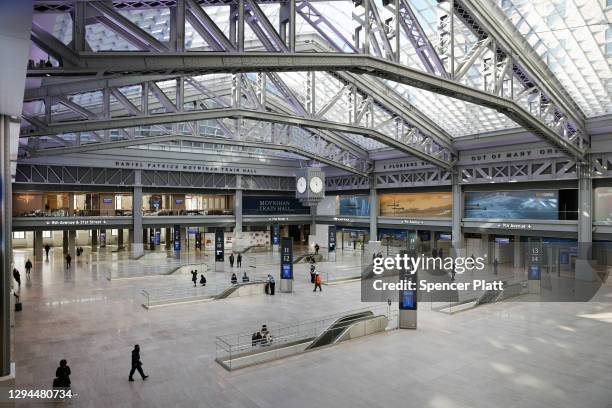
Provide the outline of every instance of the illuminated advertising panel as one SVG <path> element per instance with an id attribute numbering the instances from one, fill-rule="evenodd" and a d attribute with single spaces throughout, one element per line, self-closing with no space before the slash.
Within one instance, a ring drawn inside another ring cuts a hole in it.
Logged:
<path id="1" fill-rule="evenodd" d="M 379 216 L 406 217 L 431 217 L 452 218 L 452 194 L 449 192 L 430 192 L 428 193 L 413 193 L 381 194 L 379 197 Z"/>
<path id="2" fill-rule="evenodd" d="M 558 195 L 558 191 L 554 190 L 544 190 L 540 191 L 532 190 L 522 190 L 519 191 L 466 192 L 464 195 L 464 218 L 494 219 L 524 219 L 557 220 L 559 204 Z"/>

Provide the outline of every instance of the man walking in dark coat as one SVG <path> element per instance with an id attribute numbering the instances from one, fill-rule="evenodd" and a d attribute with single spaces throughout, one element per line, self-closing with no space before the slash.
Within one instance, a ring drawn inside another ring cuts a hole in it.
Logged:
<path id="1" fill-rule="evenodd" d="M 28 278 L 30 277 L 30 273 L 33 266 L 32 261 L 31 263 L 30 259 L 27 259 L 26 263 L 25 264 L 26 274 L 26 278 Z"/>
<path id="2" fill-rule="evenodd" d="M 132 351 L 131 370 L 129 376 L 129 381 L 134 381 L 133 376 L 134 373 L 137 369 L 140 374 L 143 380 L 147 380 L 148 376 L 144 374 L 142 367 L 142 363 L 140 360 L 140 350 L 139 345 L 135 345 L 133 350 Z"/>

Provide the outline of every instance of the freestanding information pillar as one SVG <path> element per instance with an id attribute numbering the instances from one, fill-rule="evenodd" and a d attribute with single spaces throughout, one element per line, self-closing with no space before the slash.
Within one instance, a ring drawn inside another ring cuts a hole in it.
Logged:
<path id="1" fill-rule="evenodd" d="M 274 223 L 273 225 L 272 223 L 272 240 L 273 250 L 276 254 L 277 251 L 278 253 L 280 241 L 280 226 L 278 223 Z"/>
<path id="2" fill-rule="evenodd" d="M 173 245 L 174 251 L 180 251 L 181 249 L 181 229 L 179 225 L 174 225 L 173 232 Z"/>
<path id="3" fill-rule="evenodd" d="M 293 285 L 293 267 L 292 244 L 292 238 L 288 237 L 283 237 L 281 240 L 281 252 L 280 275 L 280 292 L 285 293 L 291 293 Z"/>
<path id="4" fill-rule="evenodd" d="M 412 287 L 400 291 L 399 298 L 399 306 L 398 327 L 401 329 L 417 329 L 417 292 L 418 280 L 416 270 L 414 274 L 408 269 L 404 269 L 400 271 L 400 282 L 404 281 L 410 283 Z M 413 243 L 414 247 L 409 246 L 408 251 L 400 251 L 400 255 L 406 254 L 410 257 L 416 256 L 416 245 Z"/>
<path id="5" fill-rule="evenodd" d="M 220 272 L 224 271 L 224 229 L 217 229 L 215 232 L 215 271 Z"/>
<path id="6" fill-rule="evenodd" d="M 336 226 L 329 226 L 328 229 L 328 261 L 336 261 L 336 250 L 335 252 L 336 244 Z"/>
<path id="7" fill-rule="evenodd" d="M 541 262 L 542 244 L 540 239 L 536 242 L 531 242 L 529 245 L 530 260 L 528 270 L 528 293 L 533 294 L 539 294 L 541 287 Z"/>
<path id="8" fill-rule="evenodd" d="M 399 302 L 399 308 L 398 327 L 401 329 L 417 329 L 417 284 L 418 286 L 417 274 L 411 274 L 407 271 L 403 271 L 400 275 L 408 282 L 412 282 L 414 286 L 413 290 L 408 289 L 400 291 Z"/>

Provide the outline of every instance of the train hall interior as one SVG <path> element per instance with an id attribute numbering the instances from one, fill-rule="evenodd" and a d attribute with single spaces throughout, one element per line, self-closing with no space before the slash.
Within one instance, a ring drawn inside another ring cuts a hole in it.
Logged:
<path id="1" fill-rule="evenodd" d="M 0 406 L 287 408 L 308 407 L 546 408 L 551 407 L 610 408 L 612 394 L 612 0 L 3 0 L 0 4 L 0 251 L 2 270 L 0 329 Z"/>

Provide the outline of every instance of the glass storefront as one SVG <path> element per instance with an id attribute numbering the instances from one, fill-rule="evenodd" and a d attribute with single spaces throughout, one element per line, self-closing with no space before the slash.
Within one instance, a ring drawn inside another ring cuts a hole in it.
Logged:
<path id="1" fill-rule="evenodd" d="M 416 231 L 416 237 L 417 251 L 420 253 L 429 253 L 431 250 L 431 235 L 434 232 L 423 230 L 414 230 L 392 229 L 383 228 L 379 230 L 379 239 L 383 247 L 386 248 L 387 255 L 391 255 L 399 253 L 402 250 L 406 250 L 409 244 L 408 240 L 411 233 L 413 237 Z"/>
<path id="2" fill-rule="evenodd" d="M 51 193 L 41 192 L 14 192 L 13 197 L 13 217 L 64 217 L 73 216 L 80 217 L 103 216 L 132 216 L 133 206 L 133 198 L 131 193 L 81 192 L 55 192 Z M 234 195 L 173 194 L 143 194 L 142 205 L 143 215 L 147 216 L 160 215 L 232 215 L 234 206 Z"/>
<path id="3" fill-rule="evenodd" d="M 342 250 L 350 250 L 361 251 L 366 243 L 370 241 L 369 230 L 358 229 L 348 228 L 340 228 L 340 246 Z"/>
<path id="4" fill-rule="evenodd" d="M 233 215 L 234 199 L 233 195 L 213 195 L 191 194 L 143 194 L 142 201 L 143 215 L 148 216 L 161 216 L 216 215 Z"/>
<path id="5" fill-rule="evenodd" d="M 83 216 L 132 216 L 132 196 L 128 193 L 80 192 L 71 193 L 65 192 L 53 192 L 49 193 L 37 192 L 15 192 L 13 196 L 13 217 L 52 217 Z"/>

